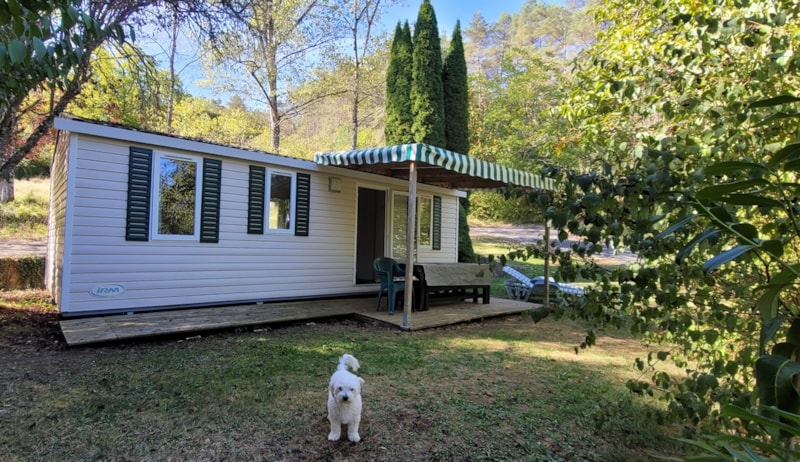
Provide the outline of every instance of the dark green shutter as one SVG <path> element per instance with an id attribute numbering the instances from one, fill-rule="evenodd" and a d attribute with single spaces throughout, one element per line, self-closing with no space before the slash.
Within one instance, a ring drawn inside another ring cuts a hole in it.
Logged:
<path id="1" fill-rule="evenodd" d="M 202 195 L 200 223 L 200 242 L 207 243 L 219 243 L 219 237 L 220 204 L 221 188 L 221 179 L 222 163 L 220 160 L 208 159 L 203 159 L 203 172 Z"/>
<path id="2" fill-rule="evenodd" d="M 264 230 L 265 198 L 265 167 L 250 166 L 249 175 L 248 211 L 247 230 L 247 234 L 263 234 Z"/>
<path id="3" fill-rule="evenodd" d="M 296 198 L 295 221 L 295 236 L 309 236 L 309 230 L 310 196 L 310 174 L 298 173 L 296 177 Z"/>
<path id="4" fill-rule="evenodd" d="M 131 147 L 129 153 L 128 189 L 126 223 L 126 241 L 149 241 L 152 168 L 153 150 Z"/>
<path id="5" fill-rule="evenodd" d="M 441 196 L 433 196 L 433 218 L 432 241 L 432 250 L 441 250 Z"/>

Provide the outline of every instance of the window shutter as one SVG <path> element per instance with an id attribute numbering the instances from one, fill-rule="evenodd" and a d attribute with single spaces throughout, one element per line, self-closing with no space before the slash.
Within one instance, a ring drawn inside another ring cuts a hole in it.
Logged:
<path id="1" fill-rule="evenodd" d="M 151 187 L 153 150 L 131 147 L 129 151 L 128 194 L 127 198 L 126 231 L 125 238 L 129 241 L 149 241 Z"/>
<path id="2" fill-rule="evenodd" d="M 310 174 L 298 173 L 296 177 L 296 198 L 295 221 L 295 236 L 309 236 L 309 230 L 310 196 Z"/>
<path id="3" fill-rule="evenodd" d="M 441 196 L 433 196 L 433 212 L 432 246 L 432 250 L 441 250 Z"/>
<path id="4" fill-rule="evenodd" d="M 247 230 L 247 234 L 263 234 L 264 230 L 265 198 L 265 167 L 250 166 L 249 175 L 248 215 Z"/>
<path id="5" fill-rule="evenodd" d="M 207 243 L 219 243 L 219 237 L 220 204 L 221 188 L 221 181 L 222 161 L 213 159 L 203 159 L 203 172 L 202 195 L 200 222 L 200 242 Z"/>

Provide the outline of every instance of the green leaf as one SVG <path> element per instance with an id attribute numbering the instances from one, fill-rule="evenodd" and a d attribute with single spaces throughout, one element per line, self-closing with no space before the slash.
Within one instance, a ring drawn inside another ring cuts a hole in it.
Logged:
<path id="1" fill-rule="evenodd" d="M 767 167 L 772 170 L 776 169 L 780 164 L 800 158 L 800 142 L 793 142 L 788 144 L 773 154 L 767 164 Z"/>
<path id="2" fill-rule="evenodd" d="M 786 119 L 790 119 L 800 117 L 800 113 L 789 113 L 781 112 L 775 113 L 770 115 L 753 126 L 758 127 L 770 124 L 770 123 L 780 121 Z"/>
<path id="3" fill-rule="evenodd" d="M 740 235 L 740 236 L 750 240 L 754 240 L 759 236 L 758 230 L 755 226 L 749 223 L 736 223 L 730 227 Z"/>
<path id="4" fill-rule="evenodd" d="M 749 104 L 749 108 L 756 108 L 771 107 L 784 104 L 792 103 L 800 101 L 800 98 L 793 95 L 782 95 L 774 97 L 754 102 Z"/>
<path id="5" fill-rule="evenodd" d="M 732 205 L 753 206 L 784 209 L 785 207 L 781 201 L 755 194 L 731 194 L 721 199 L 725 202 Z"/>
<path id="6" fill-rule="evenodd" d="M 749 179 L 733 182 L 710 186 L 698 191 L 696 194 L 697 199 L 702 200 L 714 201 L 723 200 L 728 194 L 757 187 L 769 185 L 769 182 L 763 179 Z"/>
<path id="7" fill-rule="evenodd" d="M 699 215 L 693 214 L 685 217 L 679 220 L 671 225 L 666 229 L 654 237 L 656 241 L 661 239 L 672 234 L 678 230 L 682 228 L 687 224 L 695 219 Z"/>
<path id="8" fill-rule="evenodd" d="M 708 272 L 712 271 L 744 255 L 756 247 L 752 245 L 747 244 L 745 245 L 739 245 L 709 259 L 703 266 L 703 271 Z"/>
<path id="9" fill-rule="evenodd" d="M 781 240 L 777 239 L 769 239 L 771 240 L 766 240 L 760 243 L 758 246 L 775 258 L 779 258 L 783 256 L 784 252 L 784 244 Z"/>
<path id="10" fill-rule="evenodd" d="M 28 56 L 26 47 L 22 41 L 18 40 L 14 40 L 9 43 L 8 48 L 9 55 L 12 64 L 19 64 L 25 61 L 26 57 Z"/>
<path id="11" fill-rule="evenodd" d="M 796 360 L 794 357 L 794 353 L 796 349 L 796 345 L 792 343 L 786 342 L 781 342 L 774 345 L 772 351 L 772 355 L 777 356 L 783 357 L 787 359 Z"/>
<path id="12" fill-rule="evenodd" d="M 684 248 L 680 250 L 676 256 L 676 263 L 682 264 L 683 262 L 697 245 L 704 241 L 708 239 L 716 236 L 722 232 L 718 229 L 714 228 L 715 229 L 708 229 L 699 234 L 692 239 Z"/>
<path id="13" fill-rule="evenodd" d="M 793 378 L 800 373 L 800 363 L 778 356 L 766 355 L 758 358 L 755 365 L 756 379 L 761 404 L 765 406 L 774 406 L 782 410 L 797 413 L 800 409 L 800 395 L 793 385 Z"/>
<path id="14" fill-rule="evenodd" d="M 741 171 L 745 171 L 758 170 L 764 172 L 768 171 L 765 166 L 759 163 L 739 161 L 731 161 L 727 162 L 721 162 L 708 166 L 703 169 L 704 173 L 711 176 L 718 175 L 724 175 Z"/>
<path id="15" fill-rule="evenodd" d="M 5 26 L 11 23 L 11 14 L 8 8 L 8 4 L 5 2 L 0 2 L 0 26 Z"/>
<path id="16" fill-rule="evenodd" d="M 42 40 L 35 36 L 33 40 L 33 45 L 37 58 L 41 60 L 45 58 L 47 54 L 47 50 L 42 41 Z"/>

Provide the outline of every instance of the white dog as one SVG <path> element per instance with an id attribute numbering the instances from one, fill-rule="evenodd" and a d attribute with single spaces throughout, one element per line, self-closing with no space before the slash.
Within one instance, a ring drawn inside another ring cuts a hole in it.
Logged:
<path id="1" fill-rule="evenodd" d="M 365 380 L 348 371 L 348 367 L 355 372 L 360 366 L 358 360 L 350 354 L 345 354 L 340 358 L 337 370 L 331 377 L 329 388 L 327 407 L 331 430 L 328 436 L 328 440 L 335 441 L 340 439 L 342 425 L 346 424 L 348 439 L 353 442 L 361 441 L 358 431 L 361 418 L 362 403 L 361 394 L 361 386 Z"/>

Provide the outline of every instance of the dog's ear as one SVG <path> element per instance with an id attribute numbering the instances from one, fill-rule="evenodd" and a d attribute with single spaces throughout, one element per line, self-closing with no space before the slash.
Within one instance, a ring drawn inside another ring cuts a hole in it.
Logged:
<path id="1" fill-rule="evenodd" d="M 330 395 L 333 395 L 334 393 L 334 385 L 332 380 L 329 384 L 328 390 Z"/>

